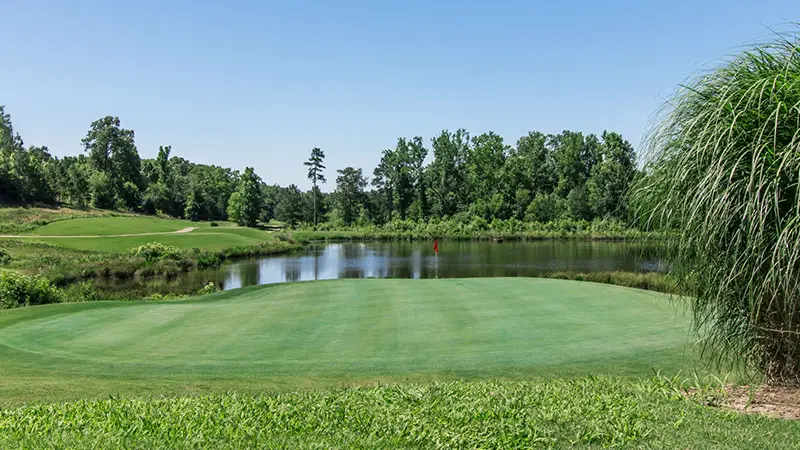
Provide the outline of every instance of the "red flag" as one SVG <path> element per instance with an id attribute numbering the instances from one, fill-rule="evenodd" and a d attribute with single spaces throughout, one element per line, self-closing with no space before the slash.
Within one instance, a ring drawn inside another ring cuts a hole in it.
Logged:
<path id="1" fill-rule="evenodd" d="M 437 255 L 438 255 L 439 251 L 438 240 L 435 240 L 434 243 L 433 248 Z"/>

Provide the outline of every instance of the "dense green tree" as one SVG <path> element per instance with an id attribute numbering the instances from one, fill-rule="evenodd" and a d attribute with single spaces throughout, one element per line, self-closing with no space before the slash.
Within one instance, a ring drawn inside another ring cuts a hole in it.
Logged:
<path id="1" fill-rule="evenodd" d="M 411 139 L 399 138 L 395 149 L 384 150 L 381 161 L 374 173 L 375 177 L 374 185 L 383 193 L 388 214 L 387 220 L 391 220 L 395 210 L 401 219 L 405 219 L 408 215 L 413 203 L 417 202 L 417 214 L 423 218 L 429 215 L 426 187 L 424 180 L 424 162 L 427 152 L 421 137 L 415 137 Z"/>
<path id="2" fill-rule="evenodd" d="M 564 197 L 574 190 L 584 185 L 597 158 L 599 144 L 596 137 L 591 135 L 586 138 L 579 132 L 565 131 L 549 138 L 549 144 L 552 148 L 554 167 L 557 178 L 556 192 Z"/>
<path id="3" fill-rule="evenodd" d="M 526 209 L 525 219 L 528 221 L 545 223 L 553 221 L 563 216 L 566 210 L 566 201 L 553 193 L 539 193 L 534 198 Z"/>
<path id="4" fill-rule="evenodd" d="M 91 203 L 95 208 L 111 209 L 116 206 L 113 186 L 110 177 L 107 172 L 94 170 L 89 181 Z"/>
<path id="5" fill-rule="evenodd" d="M 467 159 L 467 180 L 472 202 L 482 199 L 486 202 L 501 190 L 501 180 L 505 162 L 509 149 L 503 142 L 503 138 L 492 132 L 479 135 L 473 138 L 471 147 Z"/>
<path id="6" fill-rule="evenodd" d="M 142 207 L 145 212 L 153 214 L 153 213 L 160 212 L 171 213 L 172 204 L 170 198 L 171 197 L 169 189 L 163 182 L 157 181 L 149 184 L 142 197 Z"/>
<path id="7" fill-rule="evenodd" d="M 324 221 L 327 213 L 325 194 L 321 190 L 312 188 L 311 190 L 302 193 L 303 203 L 303 210 L 302 221 L 313 225 L 315 219 Z"/>
<path id="8" fill-rule="evenodd" d="M 151 213 L 159 211 L 175 216 L 181 215 L 185 210 L 185 206 L 181 205 L 177 189 L 183 183 L 175 183 L 175 177 L 173 173 L 173 165 L 170 159 L 171 146 L 160 146 L 158 154 L 155 160 L 142 161 L 142 177 L 149 182 L 142 198 L 142 206 L 145 211 Z"/>
<path id="9" fill-rule="evenodd" d="M 296 185 L 292 184 L 285 188 L 283 188 L 278 191 L 275 213 L 277 219 L 284 222 L 293 228 L 303 221 L 303 198 L 302 193 Z"/>
<path id="10" fill-rule="evenodd" d="M 247 167 L 240 178 L 235 192 L 231 194 L 228 205 L 228 214 L 231 219 L 241 225 L 251 227 L 256 226 L 260 217 L 261 217 L 263 205 L 261 193 L 261 180 L 255 173 L 253 168 Z"/>
<path id="11" fill-rule="evenodd" d="M 487 223 L 497 219 L 549 221 L 559 219 L 627 218 L 628 211 L 627 188 L 638 174 L 633 148 L 618 133 L 604 132 L 600 138 L 569 130 L 553 136 L 533 131 L 518 139 L 515 146 L 506 145 L 500 136 L 490 131 L 473 137 L 463 128 L 453 133 L 445 130 L 432 139 L 431 161 L 421 137 L 399 138 L 394 148 L 384 150 L 372 178 L 372 190 L 350 179 L 365 180 L 355 167 L 337 175 L 361 193 L 353 197 L 349 188 L 327 195 L 318 188 L 325 180 L 324 152 L 315 147 L 305 163 L 313 189 L 303 194 L 295 186 L 287 188 L 264 185 L 252 170 L 242 174 L 227 168 L 196 164 L 172 154 L 170 146 L 160 146 L 156 158 L 140 160 L 134 142 L 134 131 L 121 128 L 119 118 L 108 116 L 92 123 L 83 143 L 88 153 L 76 157 L 54 158 L 46 147 L 25 147 L 4 108 L 0 107 L 0 201 L 17 203 L 64 202 L 80 206 L 90 203 L 103 208 L 139 209 L 149 213 L 161 212 L 194 220 L 233 220 L 247 225 L 278 218 L 294 226 L 300 223 L 316 224 L 323 219 L 339 224 L 383 224 L 398 218 L 421 222 L 447 217 L 470 222 L 476 217 Z"/>
<path id="12" fill-rule="evenodd" d="M 129 209 L 134 209 L 138 207 L 138 194 L 141 184 L 141 163 L 139 155 L 134 143 L 134 131 L 121 128 L 119 118 L 107 116 L 92 123 L 86 136 L 82 141 L 94 170 L 105 173 L 108 177 L 111 192 L 117 202 Z"/>
<path id="13" fill-rule="evenodd" d="M 514 197 L 513 203 L 511 205 L 511 215 L 515 218 L 519 220 L 523 220 L 526 215 L 528 206 L 529 206 L 533 198 L 533 196 L 528 189 L 520 188 L 515 192 Z"/>
<path id="14" fill-rule="evenodd" d="M 501 192 L 493 194 L 489 199 L 479 198 L 471 205 L 469 212 L 470 216 L 480 217 L 488 221 L 490 221 L 495 218 L 504 219 L 508 218 L 510 214 L 510 206 Z"/>
<path id="15" fill-rule="evenodd" d="M 228 219 L 239 224 L 244 224 L 244 218 L 240 214 L 242 209 L 241 206 L 241 194 L 238 190 L 233 192 L 229 198 L 227 209 L 227 213 Z"/>
<path id="16" fill-rule="evenodd" d="M 24 147 L 22 139 L 19 134 L 14 131 L 10 114 L 5 111 L 5 106 L 0 104 L 0 149 L 18 149 L 20 150 Z"/>
<path id="17" fill-rule="evenodd" d="M 581 185 L 572 189 L 569 193 L 566 198 L 567 211 L 570 218 L 577 220 L 587 220 L 592 218 L 592 212 L 591 207 L 588 201 L 588 193 L 585 185 Z"/>
<path id="18" fill-rule="evenodd" d="M 262 208 L 261 221 L 265 223 L 265 224 L 276 218 L 276 208 L 280 187 L 276 185 L 272 185 L 262 184 L 260 188 L 261 189 L 262 203 Z"/>
<path id="19" fill-rule="evenodd" d="M 323 163 L 325 156 L 323 151 L 319 148 L 314 147 L 312 150 L 309 160 L 303 163 L 308 167 L 308 178 L 312 183 L 312 199 L 313 221 L 315 227 L 317 224 L 318 210 L 317 206 L 318 196 L 318 183 L 326 183 L 326 180 L 322 171 L 326 168 Z"/>
<path id="20" fill-rule="evenodd" d="M 196 221 L 202 220 L 208 214 L 204 207 L 203 191 L 196 186 L 194 184 L 190 189 L 185 201 L 184 212 L 184 217 L 189 220 Z"/>
<path id="21" fill-rule="evenodd" d="M 602 217 L 608 217 L 615 216 L 624 218 L 627 212 L 626 203 L 624 198 L 635 173 L 635 156 L 632 146 L 617 133 L 604 132 L 602 137 L 603 141 L 600 153 L 600 161 L 592 168 L 590 176 L 587 182 L 588 196 L 588 202 L 595 216 Z"/>
<path id="22" fill-rule="evenodd" d="M 227 213 L 228 201 L 238 185 L 240 177 L 238 172 L 227 168 L 196 164 L 184 165 L 181 160 L 173 157 L 171 161 L 175 176 L 185 180 L 181 185 L 186 185 L 186 191 L 182 197 L 187 204 L 190 196 L 197 204 L 192 206 L 196 220 L 224 220 L 228 217 Z M 188 205 L 184 203 L 183 208 L 185 212 Z"/>
<path id="23" fill-rule="evenodd" d="M 427 180 L 425 176 L 425 168 L 424 163 L 429 151 L 424 146 L 422 137 L 417 136 L 407 142 L 404 152 L 404 164 L 407 165 L 411 183 L 413 187 L 413 197 L 411 207 L 415 219 L 420 220 L 426 220 L 430 214 L 430 207 L 427 196 L 428 186 Z"/>
<path id="24" fill-rule="evenodd" d="M 394 193 L 393 184 L 390 177 L 393 169 L 392 162 L 394 155 L 393 151 L 388 149 L 383 151 L 380 162 L 374 170 L 372 184 L 376 190 L 375 203 L 377 206 L 377 210 L 375 214 L 375 223 L 384 223 L 393 219 L 394 205 Z"/>
<path id="25" fill-rule="evenodd" d="M 20 201 L 21 194 L 14 165 L 14 160 L 17 153 L 23 151 L 23 142 L 19 134 L 14 131 L 10 114 L 5 111 L 5 106 L 0 104 L 0 202 L 9 202 Z"/>
<path id="26" fill-rule="evenodd" d="M 454 133 L 444 130 L 432 140 L 433 160 L 429 168 L 429 185 L 432 201 L 432 214 L 439 216 L 453 216 L 467 204 L 466 171 L 465 167 L 467 157 L 470 152 L 470 138 L 467 130 L 459 129 Z"/>
<path id="27" fill-rule="evenodd" d="M 557 181 L 554 160 L 547 143 L 547 136 L 539 132 L 531 132 L 517 140 L 516 149 L 512 149 L 511 155 L 508 160 L 509 170 L 512 175 L 511 180 L 518 188 L 526 189 L 534 195 L 552 192 Z"/>
<path id="28" fill-rule="evenodd" d="M 411 153 L 408 141 L 404 138 L 399 138 L 396 148 L 389 155 L 389 168 L 388 175 L 394 194 L 394 204 L 401 219 L 405 219 L 409 208 L 414 197 L 414 186 L 411 164 Z"/>
<path id="29" fill-rule="evenodd" d="M 6 112 L 4 107 L 0 105 L 0 201 L 20 203 L 35 202 L 55 203 L 57 194 L 57 165 L 46 147 L 30 147 L 25 150 L 22 138 L 14 131 L 10 115 Z"/>
<path id="30" fill-rule="evenodd" d="M 338 175 L 336 181 L 337 185 L 335 193 L 336 203 L 336 207 L 346 226 L 353 225 L 362 213 L 365 198 L 364 191 L 367 185 L 367 181 L 364 177 L 361 169 L 357 169 L 348 167 L 337 171 Z"/>
<path id="31" fill-rule="evenodd" d="M 173 181 L 172 170 L 172 166 L 170 163 L 171 146 L 160 146 L 159 149 L 156 160 L 157 178 L 158 181 L 168 186 L 172 185 Z"/>
<path id="32" fill-rule="evenodd" d="M 46 147 L 30 147 L 26 149 L 18 149 L 9 153 L 6 161 L 8 162 L 7 171 L 11 188 L 16 201 L 23 202 L 37 202 L 54 203 L 56 198 L 55 187 L 51 183 L 51 169 L 55 163 Z"/>
<path id="33" fill-rule="evenodd" d="M 88 205 L 91 200 L 91 195 L 90 182 L 92 170 L 90 165 L 85 155 L 80 155 L 76 157 L 65 157 L 60 161 L 61 171 L 60 169 L 61 176 L 58 184 L 61 195 L 61 200 L 75 205 L 81 207 Z"/>

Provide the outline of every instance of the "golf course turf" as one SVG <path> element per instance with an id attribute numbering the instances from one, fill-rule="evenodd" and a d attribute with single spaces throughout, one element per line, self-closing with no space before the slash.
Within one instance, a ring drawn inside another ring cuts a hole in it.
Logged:
<path id="1" fill-rule="evenodd" d="M 41 236 L 101 236 L 123 234 L 165 232 L 173 232 L 186 227 L 196 227 L 200 225 L 187 220 L 169 219 L 164 219 L 156 217 L 131 216 L 125 217 L 79 218 L 52 222 L 34 229 L 26 234 Z"/>
<path id="2" fill-rule="evenodd" d="M 123 217 L 80 218 L 56 221 L 19 235 L 16 239 L 28 242 L 42 242 L 50 245 L 76 250 L 85 250 L 110 253 L 121 253 L 150 242 L 157 242 L 183 249 L 196 248 L 213 251 L 220 251 L 230 248 L 257 245 L 274 238 L 270 233 L 262 230 L 237 226 L 224 222 L 219 226 L 211 227 L 209 222 L 194 222 L 183 220 L 137 216 Z"/>
<path id="3" fill-rule="evenodd" d="M 800 437 L 800 423 L 706 407 L 686 397 L 679 379 L 653 375 L 653 368 L 670 375 L 697 367 L 681 302 L 653 292 L 585 282 L 530 278 L 341 280 L 281 284 L 239 289 L 181 301 L 71 303 L 0 311 L 0 448 L 572 448 L 793 448 Z"/>
<path id="4" fill-rule="evenodd" d="M 336 386 L 368 380 L 409 380 L 584 375 L 588 373 L 627 376 L 651 375 L 654 368 L 673 373 L 691 366 L 690 336 L 682 308 L 663 294 L 593 283 L 523 278 L 404 280 L 342 280 L 272 285 L 229 291 L 188 300 L 144 303 L 106 302 L 51 305 L 0 312 L 0 377 L 9 382 L 0 386 L 0 397 L 7 402 L 102 397 L 112 393 L 157 394 Z"/>

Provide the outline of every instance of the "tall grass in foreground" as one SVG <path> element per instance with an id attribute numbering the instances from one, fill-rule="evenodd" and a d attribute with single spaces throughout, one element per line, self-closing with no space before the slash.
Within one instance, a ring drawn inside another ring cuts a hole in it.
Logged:
<path id="1" fill-rule="evenodd" d="M 327 392 L 308 392 L 251 396 L 232 394 L 185 398 L 115 399 L 31 406 L 0 411 L 0 446 L 4 448 L 421 448 L 785 448 L 791 448 L 800 437 L 800 424 L 762 417 L 741 415 L 703 407 L 685 396 L 673 381 L 660 377 L 636 382 L 606 377 L 588 377 L 571 380 L 553 379 L 530 382 L 458 382 L 353 388 Z"/>
<path id="2" fill-rule="evenodd" d="M 694 297 L 693 308 L 696 327 L 703 330 L 705 350 L 718 357 L 732 356 L 778 380 L 800 380 L 800 149 L 800 47 L 796 36 L 778 35 L 774 41 L 756 45 L 680 90 L 668 105 L 668 110 L 648 137 L 646 176 L 634 186 L 634 208 L 646 228 L 677 228 L 680 232 L 666 236 L 667 254 L 680 287 Z"/>

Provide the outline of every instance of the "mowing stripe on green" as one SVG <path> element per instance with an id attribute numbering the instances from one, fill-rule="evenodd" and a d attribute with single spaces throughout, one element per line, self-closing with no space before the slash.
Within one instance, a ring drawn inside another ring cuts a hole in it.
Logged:
<path id="1" fill-rule="evenodd" d="M 15 311 L 0 317 L 0 343 L 25 354 L 80 364 L 121 364 L 149 376 L 188 368 L 200 372 L 244 372 L 267 375 L 395 374 L 444 372 L 497 374 L 545 367 L 594 365 L 603 360 L 621 360 L 644 371 L 650 367 L 679 366 L 688 340 L 687 320 L 663 294 L 592 283 L 522 278 L 490 278 L 486 279 L 391 280 L 344 280 L 287 284 L 232 291 L 187 301 L 128 304 L 113 303 L 37 307 L 29 319 L 13 321 Z"/>

